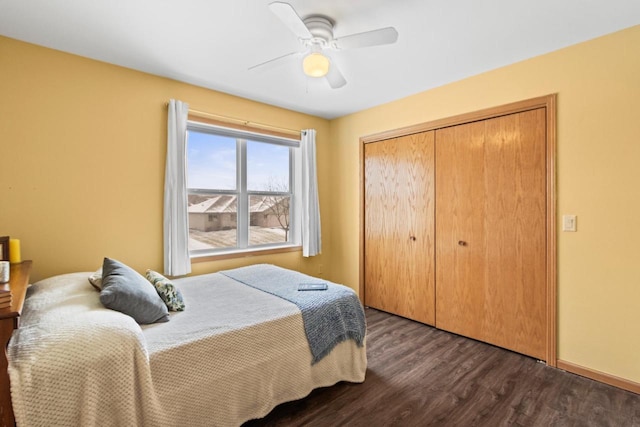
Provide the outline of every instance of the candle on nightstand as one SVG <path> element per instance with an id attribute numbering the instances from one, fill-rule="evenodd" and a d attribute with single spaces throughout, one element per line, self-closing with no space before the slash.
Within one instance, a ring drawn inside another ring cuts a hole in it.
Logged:
<path id="1" fill-rule="evenodd" d="M 10 239 L 9 244 L 9 259 L 10 263 L 21 263 L 20 240 L 18 239 Z"/>

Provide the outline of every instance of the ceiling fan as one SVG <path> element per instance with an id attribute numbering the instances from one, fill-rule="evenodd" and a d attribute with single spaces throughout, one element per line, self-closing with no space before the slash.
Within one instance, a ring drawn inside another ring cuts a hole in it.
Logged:
<path id="1" fill-rule="evenodd" d="M 322 15 L 311 15 L 301 19 L 292 6 L 288 3 L 276 1 L 269 4 L 269 8 L 296 36 L 305 49 L 300 52 L 293 52 L 251 67 L 248 70 L 269 66 L 277 65 L 296 57 L 304 57 L 302 63 L 305 74 L 311 77 L 325 77 L 330 86 L 335 89 L 346 85 L 346 80 L 335 62 L 327 55 L 328 51 L 337 51 L 396 43 L 398 34 L 395 28 L 390 27 L 334 38 L 333 33 L 334 21 L 329 17 Z"/>

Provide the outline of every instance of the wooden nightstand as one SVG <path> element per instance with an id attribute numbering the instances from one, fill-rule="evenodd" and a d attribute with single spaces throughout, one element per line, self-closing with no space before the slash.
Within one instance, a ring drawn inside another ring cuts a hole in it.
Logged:
<path id="1" fill-rule="evenodd" d="M 10 307 L 0 309 L 0 421 L 0 426 L 15 426 L 14 416 L 11 403 L 10 386 L 6 348 L 14 330 L 18 328 L 29 280 L 32 265 L 32 261 L 25 261 L 11 265 L 10 276 L 10 280 L 8 284 L 0 285 L 0 289 L 10 289 L 12 296 L 12 302 Z"/>

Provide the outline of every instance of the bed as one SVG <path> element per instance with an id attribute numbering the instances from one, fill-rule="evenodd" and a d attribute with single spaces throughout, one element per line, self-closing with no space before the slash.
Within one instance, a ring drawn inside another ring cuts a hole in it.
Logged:
<path id="1" fill-rule="evenodd" d="M 345 306 L 337 304 L 331 294 L 358 299 L 348 287 L 329 283 L 331 293 L 297 291 L 298 283 L 319 281 L 311 277 L 273 266 L 261 265 L 174 280 L 188 306 L 184 312 L 170 312 L 168 322 L 140 325 L 131 317 L 103 306 L 96 291 L 87 282 L 88 273 L 67 274 L 44 280 L 29 288 L 20 326 L 13 334 L 7 350 L 14 413 L 18 426 L 123 426 L 235 426 L 251 419 L 265 417 L 277 404 L 303 398 L 314 389 L 345 381 L 358 383 L 364 381 L 366 368 L 364 314 L 361 325 L 355 328 L 339 319 L 345 313 Z M 281 288 L 304 301 L 292 302 L 268 288 L 276 283 Z M 324 339 L 327 330 L 342 324 L 343 336 Z M 269 277 L 268 285 L 255 284 L 256 277 Z M 313 307 L 311 318 L 305 305 Z M 358 301 L 354 312 L 363 310 Z M 329 300 L 319 304 L 323 294 Z"/>

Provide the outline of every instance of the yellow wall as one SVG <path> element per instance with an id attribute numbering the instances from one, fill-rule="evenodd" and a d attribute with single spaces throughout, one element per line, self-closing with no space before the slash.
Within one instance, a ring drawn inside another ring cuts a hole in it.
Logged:
<path id="1" fill-rule="evenodd" d="M 65 272 L 96 270 L 105 255 L 121 260 L 139 271 L 150 268 L 162 271 L 162 220 L 164 167 L 166 148 L 166 102 L 172 98 L 188 102 L 192 108 L 292 129 L 317 128 L 317 154 L 319 163 L 329 163 L 329 121 L 131 70 L 0 37 L 0 233 L 21 239 L 23 259 L 34 259 L 34 280 Z M 304 259 L 299 251 L 285 254 L 194 264 L 195 274 L 259 262 L 267 262 L 315 274 L 320 272 L 323 256 Z M 319 170 L 320 203 L 324 229 L 331 228 L 330 200 L 326 199 L 329 174 Z M 330 236 L 325 232 L 323 247 L 325 254 L 331 251 Z"/>
<path id="2" fill-rule="evenodd" d="M 331 266 L 341 273 L 339 280 L 356 288 L 358 284 L 359 224 L 359 137 L 552 93 L 558 93 L 557 158 L 557 213 L 578 215 L 578 233 L 558 233 L 558 273 L 559 359 L 640 383 L 640 233 L 640 54 L 640 25 L 629 29 L 486 73 L 332 121 L 331 159 L 335 172 L 331 187 L 340 190 L 332 193 L 334 225 L 330 232 L 332 241 Z"/>

